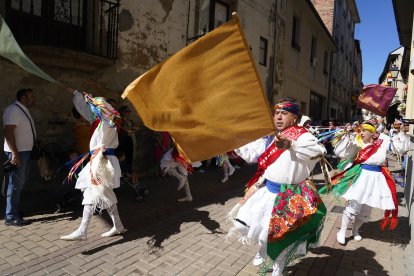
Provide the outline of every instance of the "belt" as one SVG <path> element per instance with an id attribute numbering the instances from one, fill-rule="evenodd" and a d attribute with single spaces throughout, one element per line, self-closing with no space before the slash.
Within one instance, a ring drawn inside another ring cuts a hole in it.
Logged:
<path id="1" fill-rule="evenodd" d="M 365 170 L 373 171 L 377 172 L 381 172 L 381 166 L 375 165 L 361 164 L 361 168 Z"/>
<path id="2" fill-rule="evenodd" d="M 280 192 L 280 188 L 281 184 L 279 183 L 273 182 L 267 179 L 265 181 L 266 188 L 270 191 L 269 192 L 276 194 Z"/>
<path id="3" fill-rule="evenodd" d="M 109 155 L 116 155 L 115 150 L 116 149 L 110 148 L 106 148 L 103 152 L 103 154 L 108 156 Z M 90 153 L 92 156 L 95 150 L 91 150 L 93 151 L 90 151 Z"/>

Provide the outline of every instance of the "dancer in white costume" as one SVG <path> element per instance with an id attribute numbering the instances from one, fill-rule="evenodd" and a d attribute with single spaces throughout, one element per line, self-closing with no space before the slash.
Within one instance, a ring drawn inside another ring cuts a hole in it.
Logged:
<path id="1" fill-rule="evenodd" d="M 189 185 L 188 179 L 188 175 L 189 171 L 192 172 L 192 165 L 185 162 L 183 158 L 179 158 L 179 155 L 174 146 L 164 154 L 160 162 L 160 167 L 163 173 L 174 177 L 178 179 L 179 183 L 177 191 L 183 188 L 185 192 L 186 196 L 183 198 L 177 200 L 181 202 L 188 201 L 192 201 L 192 197 Z M 201 165 L 201 161 L 193 165 L 196 167 Z"/>
<path id="2" fill-rule="evenodd" d="M 222 168 L 223 172 L 224 175 L 222 180 L 220 181 L 223 183 L 227 182 L 230 175 L 231 177 L 235 171 L 235 169 L 231 164 L 229 160 L 229 157 L 227 153 L 224 153 L 217 156 L 216 157 L 216 165 Z"/>
<path id="3" fill-rule="evenodd" d="M 392 213 L 389 229 L 394 229 L 398 223 L 397 218 L 398 205 L 396 199 L 395 184 L 388 170 L 385 166 L 386 160 L 386 155 L 390 143 L 389 139 L 385 140 L 380 139 L 375 126 L 369 122 L 364 122 L 361 126 L 361 132 L 362 144 L 355 140 L 351 139 L 349 133 L 343 135 L 341 139 L 336 145 L 334 150 L 335 154 L 344 159 L 351 158 L 352 162 L 348 164 L 344 171 L 333 177 L 333 191 L 336 195 L 340 195 L 347 200 L 347 205 L 343 213 L 341 228 L 337 234 L 337 241 L 341 244 L 345 244 L 346 231 L 349 224 L 354 220 L 354 225 L 352 230 L 352 234 L 355 240 L 360 241 L 362 238 L 359 233 L 359 229 L 363 223 L 369 220 L 372 208 L 377 208 L 385 210 L 384 218 L 381 224 L 383 230 L 389 222 L 389 216 Z"/>
<path id="4" fill-rule="evenodd" d="M 88 122 L 92 124 L 93 132 L 90 142 L 90 151 L 91 159 L 79 174 L 75 188 L 83 191 L 83 197 L 82 205 L 84 205 L 82 221 L 78 229 L 68 235 L 59 238 L 63 240 L 85 240 L 87 237 L 87 230 L 96 207 L 100 210 L 106 209 L 111 217 L 114 226 L 109 231 L 102 234 L 101 237 L 108 237 L 126 232 L 119 216 L 117 206 L 117 198 L 112 189 L 120 187 L 121 170 L 114 150 L 118 145 L 118 138 L 117 129 L 115 123 L 119 115 L 117 111 L 102 98 L 93 98 L 87 94 L 83 94 L 77 91 L 73 91 L 73 102 L 77 110 Z M 85 157 L 77 163 L 80 164 L 86 159 Z M 76 170 L 75 166 L 72 170 Z"/>
<path id="5" fill-rule="evenodd" d="M 299 106 L 288 98 L 278 102 L 275 106 L 274 120 L 277 130 L 276 137 L 268 137 L 257 140 L 236 150 L 236 153 L 248 163 L 258 162 L 258 170 L 256 174 L 247 184 L 248 188 L 242 201 L 235 206 L 230 213 L 234 226 L 229 232 L 229 236 L 238 233 L 239 239 L 242 243 L 258 244 L 260 248 L 253 261 L 253 265 L 259 265 L 263 263 L 262 273 L 266 273 L 268 268 L 273 267 L 273 275 L 281 275 L 286 265 L 296 256 L 305 254 L 308 247 L 317 244 L 324 220 L 326 209 L 313 185 L 308 179 L 310 173 L 326 151 L 323 145 L 319 144 L 316 138 L 304 128 L 296 126 L 299 112 Z"/>
<path id="6" fill-rule="evenodd" d="M 393 136 L 392 141 L 394 148 L 393 147 L 394 153 L 395 153 L 400 155 L 402 160 L 401 159 L 404 171 L 405 170 L 407 165 L 407 161 L 408 157 L 407 154 L 411 147 L 410 136 L 408 133 L 409 129 L 409 125 L 408 124 L 404 124 L 396 135 Z"/>

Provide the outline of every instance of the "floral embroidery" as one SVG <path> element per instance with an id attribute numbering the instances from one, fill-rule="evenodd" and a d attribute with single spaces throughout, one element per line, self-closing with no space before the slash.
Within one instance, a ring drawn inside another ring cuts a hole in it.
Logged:
<path id="1" fill-rule="evenodd" d="M 309 221 L 312 215 L 316 212 L 321 201 L 316 192 L 314 185 L 310 181 L 306 181 L 297 185 L 283 185 L 281 192 L 276 198 L 269 226 L 269 237 L 268 235 L 269 242 L 275 242 L 282 239 L 287 232 L 292 232 Z"/>

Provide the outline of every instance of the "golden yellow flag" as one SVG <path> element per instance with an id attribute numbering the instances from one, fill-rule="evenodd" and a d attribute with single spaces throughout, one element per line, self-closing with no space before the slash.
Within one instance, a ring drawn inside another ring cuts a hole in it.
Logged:
<path id="1" fill-rule="evenodd" d="M 179 148 L 189 160 L 194 161 L 206 160 L 216 155 L 232 150 L 245 144 L 275 131 L 270 109 L 237 16 L 235 14 L 232 20 L 224 24 L 173 55 L 168 59 L 157 65 L 139 77 L 126 88 L 122 96 L 128 98 L 132 103 L 146 126 L 157 131 L 166 131 L 170 133 Z"/>

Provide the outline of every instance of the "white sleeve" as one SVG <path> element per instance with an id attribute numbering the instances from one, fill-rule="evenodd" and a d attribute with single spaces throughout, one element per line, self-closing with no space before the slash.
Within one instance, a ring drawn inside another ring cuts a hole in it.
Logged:
<path id="1" fill-rule="evenodd" d="M 350 138 L 350 135 L 346 134 L 341 139 L 336 145 L 334 148 L 334 151 L 335 155 L 342 159 L 344 158 L 348 158 L 352 156 L 357 152 L 358 148 L 357 144 Z"/>
<path id="2" fill-rule="evenodd" d="M 406 143 L 404 135 L 401 135 L 400 133 L 396 135 L 392 138 L 392 151 L 396 153 L 395 150 L 400 154 L 404 154 L 408 150 L 406 146 Z"/>
<path id="3" fill-rule="evenodd" d="M 266 143 L 267 139 L 265 138 L 261 138 L 234 150 L 236 153 L 238 155 L 248 163 L 257 163 L 257 161 L 260 156 L 266 149 Z"/>
<path id="4" fill-rule="evenodd" d="M 84 117 L 91 125 L 93 122 L 93 113 L 90 108 L 88 104 L 86 103 L 82 94 L 78 91 L 74 91 L 73 96 L 73 102 L 76 109 L 82 117 Z"/>
<path id="5" fill-rule="evenodd" d="M 3 124 L 6 125 L 19 125 L 21 117 L 20 115 L 19 117 L 19 112 L 23 112 L 17 107 L 11 106 L 9 106 L 5 111 L 3 114 Z"/>
<path id="6" fill-rule="evenodd" d="M 298 160 L 308 161 L 312 159 L 321 159 L 326 152 L 325 147 L 320 143 L 318 141 L 316 137 L 309 133 L 305 133 L 300 136 L 297 141 L 293 141 L 290 149 L 291 155 L 295 155 Z"/>

